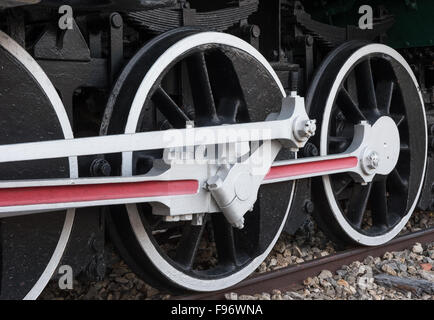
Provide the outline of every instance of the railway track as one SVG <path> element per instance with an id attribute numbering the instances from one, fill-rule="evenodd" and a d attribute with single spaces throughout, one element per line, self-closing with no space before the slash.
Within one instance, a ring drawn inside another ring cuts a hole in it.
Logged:
<path id="1" fill-rule="evenodd" d="M 173 297 L 174 300 L 220 300 L 225 299 L 225 294 L 234 292 L 240 295 L 250 295 L 262 292 L 269 292 L 275 289 L 283 291 L 298 289 L 306 278 L 315 276 L 323 270 L 336 271 L 343 265 L 349 264 L 355 261 L 360 261 L 369 256 L 377 257 L 383 255 L 387 252 L 404 250 L 410 248 L 415 242 L 425 244 L 434 241 L 434 228 L 430 228 L 425 230 L 401 236 L 384 245 L 377 247 L 358 247 L 340 252 L 336 254 L 297 265 L 284 268 L 270 272 L 252 276 L 239 284 L 228 289 L 216 292 L 195 294 Z"/>

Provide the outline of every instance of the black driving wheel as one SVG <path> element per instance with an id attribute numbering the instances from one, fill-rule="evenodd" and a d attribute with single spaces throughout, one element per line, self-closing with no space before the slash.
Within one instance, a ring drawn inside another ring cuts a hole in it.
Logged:
<path id="1" fill-rule="evenodd" d="M 376 175 L 372 183 L 365 185 L 355 182 L 349 174 L 341 174 L 320 178 L 321 183 L 314 184 L 314 194 L 322 205 L 316 214 L 318 221 L 329 234 L 338 242 L 354 242 L 371 246 L 380 245 L 390 240 L 398 234 L 405 225 L 415 208 L 423 183 L 427 153 L 427 133 L 424 106 L 419 87 L 409 66 L 395 50 L 383 45 L 350 42 L 332 52 L 317 74 L 307 98 L 308 104 L 312 117 L 320 119 L 320 135 L 315 139 L 322 155 L 326 155 L 343 153 L 349 147 L 354 135 L 354 126 L 366 120 L 371 126 L 381 117 L 386 116 L 392 118 L 398 127 L 401 145 L 398 164 L 388 176 Z"/>
<path id="2" fill-rule="evenodd" d="M 195 126 L 221 125 L 254 121 L 263 121 L 269 113 L 279 111 L 284 91 L 274 72 L 263 57 L 252 47 L 238 38 L 225 34 L 198 31 L 193 29 L 180 29 L 161 36 L 141 50 L 126 68 L 113 92 L 112 99 L 113 105 L 108 106 L 108 133 L 164 130 L 168 129 L 185 128 L 187 121 L 194 121 Z M 117 207 L 112 210 L 110 227 L 112 237 L 123 257 L 136 273 L 154 286 L 172 289 L 185 289 L 197 291 L 214 291 L 232 286 L 252 273 L 266 257 L 279 237 L 285 223 L 292 197 L 293 182 L 286 182 L 274 185 L 263 186 L 253 211 L 246 214 L 245 228 L 241 230 L 233 228 L 221 213 L 205 214 L 202 225 L 193 225 L 191 221 L 168 222 L 160 216 L 154 215 L 151 205 L 130 205 Z M 110 160 L 122 175 L 143 174 L 151 169 L 155 161 L 162 158 L 163 150 L 118 155 Z M 143 78 L 158 69 L 158 75 L 146 94 L 141 92 L 145 100 L 134 103 L 135 91 L 140 92 Z"/>

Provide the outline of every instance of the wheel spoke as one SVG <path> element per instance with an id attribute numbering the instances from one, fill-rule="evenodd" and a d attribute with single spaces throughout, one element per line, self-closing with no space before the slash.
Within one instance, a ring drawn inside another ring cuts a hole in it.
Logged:
<path id="1" fill-rule="evenodd" d="M 354 181 L 349 175 L 345 174 L 341 174 L 336 180 L 338 180 L 335 185 L 336 185 L 335 195 L 339 198 L 339 197 L 352 182 Z"/>
<path id="2" fill-rule="evenodd" d="M 238 99 L 230 99 L 224 98 L 220 100 L 218 108 L 218 115 L 223 119 L 225 123 L 236 123 L 236 119 L 238 112 L 239 109 L 241 105 L 241 101 Z"/>
<path id="3" fill-rule="evenodd" d="M 363 186 L 360 184 L 354 184 L 353 190 L 351 198 L 348 207 L 347 217 L 353 224 L 359 228 L 361 227 L 365 213 L 368 201 L 371 191 L 372 184 L 370 184 Z"/>
<path id="4" fill-rule="evenodd" d="M 401 195 L 406 195 L 408 191 L 408 183 L 401 176 L 397 169 L 396 168 L 389 174 L 388 179 L 388 185 L 390 189 L 396 192 Z"/>
<path id="5" fill-rule="evenodd" d="M 400 149 L 401 156 L 402 155 L 409 155 L 410 151 L 410 148 L 408 144 L 404 143 L 401 142 Z"/>
<path id="6" fill-rule="evenodd" d="M 339 92 L 337 99 L 337 103 L 339 107 L 346 119 L 350 121 L 354 124 L 357 124 L 364 120 L 366 120 L 366 118 L 361 111 L 350 95 L 346 89 L 342 87 Z"/>
<path id="7" fill-rule="evenodd" d="M 205 222 L 200 226 L 194 226 L 189 224 L 184 228 L 183 233 L 176 252 L 176 261 L 187 269 L 190 270 L 193 266 L 194 261 L 202 238 L 205 227 Z"/>
<path id="8" fill-rule="evenodd" d="M 405 143 L 402 143 L 401 141 L 400 147 L 401 151 L 405 151 L 406 152 L 410 150 L 409 145 Z"/>
<path id="9" fill-rule="evenodd" d="M 174 227 L 164 229 L 160 228 L 156 229 L 158 230 L 152 230 L 153 236 L 158 243 L 169 243 L 175 241 L 182 236 L 180 228 Z"/>
<path id="10" fill-rule="evenodd" d="M 155 92 L 152 98 L 152 100 L 156 106 L 160 111 L 166 118 L 174 128 L 185 128 L 186 122 L 190 120 L 188 116 L 184 112 L 173 100 L 160 85 Z"/>
<path id="11" fill-rule="evenodd" d="M 334 136 L 330 136 L 329 139 L 330 149 L 334 151 L 341 152 L 343 152 L 350 146 L 351 142 L 350 138 L 346 137 L 338 136 L 340 137 Z"/>
<path id="12" fill-rule="evenodd" d="M 347 80 L 347 84 L 346 88 L 350 95 L 356 103 L 357 105 L 358 103 L 358 90 L 357 81 L 356 77 L 355 72 L 351 72 L 353 73 L 350 73 Z"/>
<path id="13" fill-rule="evenodd" d="M 187 58 L 187 63 L 189 78 L 192 94 L 195 110 L 196 120 L 201 121 L 205 121 L 218 123 L 218 119 L 214 99 L 209 76 L 204 53 L 201 52 L 193 54 Z"/>
<path id="14" fill-rule="evenodd" d="M 375 90 L 373 77 L 371 65 L 371 61 L 369 59 L 360 63 L 356 68 L 356 75 L 358 83 L 359 97 L 359 102 L 362 107 L 369 110 L 373 110 L 378 109 L 376 94 Z"/>
<path id="15" fill-rule="evenodd" d="M 384 179 L 380 181 L 373 182 L 372 193 L 371 197 L 372 215 L 373 225 L 382 225 L 389 226 L 388 215 L 387 193 L 386 184 L 386 180 Z"/>
<path id="16" fill-rule="evenodd" d="M 227 265 L 237 265 L 237 256 L 236 252 L 234 232 L 233 228 L 222 214 L 217 213 L 212 215 L 212 221 L 214 234 L 214 238 L 216 246 L 218 259 L 220 264 Z"/>
<path id="17" fill-rule="evenodd" d="M 405 118 L 405 116 L 403 115 L 394 114 L 390 114 L 390 116 L 395 122 L 398 127 L 404 122 Z"/>
<path id="18" fill-rule="evenodd" d="M 215 50 L 208 53 L 206 58 L 209 76 L 215 101 L 217 108 L 217 113 L 224 123 L 236 122 L 238 113 L 245 110 L 246 105 L 243 92 L 238 75 L 232 60 L 223 52 L 220 50 Z"/>
<path id="19" fill-rule="evenodd" d="M 379 109 L 385 113 L 386 114 L 390 114 L 391 103 L 392 101 L 395 85 L 396 84 L 392 81 L 382 81 L 378 83 L 376 93 L 377 101 Z"/>

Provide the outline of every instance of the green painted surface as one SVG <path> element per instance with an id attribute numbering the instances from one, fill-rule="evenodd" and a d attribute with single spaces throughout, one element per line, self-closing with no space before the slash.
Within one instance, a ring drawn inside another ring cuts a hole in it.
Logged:
<path id="1" fill-rule="evenodd" d="M 416 47 L 434 46 L 434 0 L 334 0 L 307 0 L 302 2 L 308 11 L 315 19 L 338 26 L 357 25 L 361 16 L 358 12 L 361 5 L 371 5 L 375 12 L 376 8 L 381 5 L 388 9 L 389 12 L 394 15 L 396 22 L 394 26 L 388 34 L 388 44 L 393 47 L 397 48 Z"/>

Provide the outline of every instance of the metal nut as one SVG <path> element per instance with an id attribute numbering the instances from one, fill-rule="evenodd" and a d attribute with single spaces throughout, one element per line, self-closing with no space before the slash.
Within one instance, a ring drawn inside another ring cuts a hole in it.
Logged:
<path id="1" fill-rule="evenodd" d="M 376 152 L 371 152 L 366 159 L 366 164 L 369 169 L 374 170 L 378 168 L 380 159 L 379 154 Z"/>
<path id="2" fill-rule="evenodd" d="M 305 124 L 304 130 L 306 138 L 310 138 L 315 135 L 316 129 L 317 128 L 316 124 L 316 120 L 308 120 Z"/>
<path id="3" fill-rule="evenodd" d="M 300 141 L 304 141 L 308 140 L 315 135 L 317 127 L 316 124 L 316 120 L 300 120 L 296 123 L 295 128 L 295 137 Z"/>

